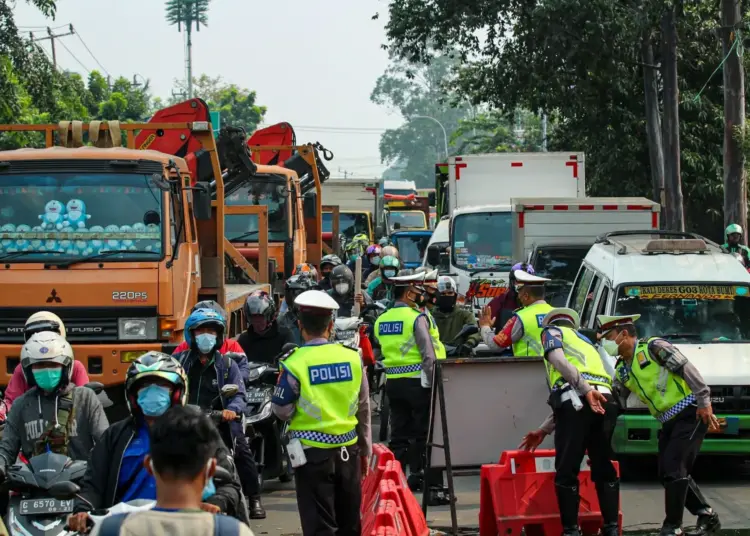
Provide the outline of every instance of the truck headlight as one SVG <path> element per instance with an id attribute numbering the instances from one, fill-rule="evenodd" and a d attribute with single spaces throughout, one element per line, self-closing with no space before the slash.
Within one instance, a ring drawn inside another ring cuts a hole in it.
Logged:
<path id="1" fill-rule="evenodd" d="M 122 318 L 118 320 L 118 338 L 121 340 L 155 340 L 157 337 L 157 318 Z"/>

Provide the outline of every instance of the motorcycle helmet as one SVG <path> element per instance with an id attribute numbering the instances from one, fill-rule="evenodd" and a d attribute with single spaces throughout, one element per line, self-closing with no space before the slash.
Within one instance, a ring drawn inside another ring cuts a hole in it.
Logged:
<path id="1" fill-rule="evenodd" d="M 343 264 L 341 260 L 337 255 L 333 254 L 329 254 L 324 256 L 321 260 L 320 265 L 321 272 L 324 277 L 329 276 L 333 268 L 342 264 Z"/>
<path id="2" fill-rule="evenodd" d="M 43 363 L 55 363 L 62 366 L 63 372 L 58 388 L 64 388 L 70 381 L 74 359 L 74 355 L 71 345 L 59 334 L 52 332 L 40 332 L 32 335 L 22 347 L 20 361 L 23 373 L 27 383 L 30 387 L 36 385 L 32 371 L 33 365 Z"/>
<path id="3" fill-rule="evenodd" d="M 525 272 L 531 275 L 535 275 L 535 271 L 532 265 L 525 262 L 520 262 L 513 265 L 510 271 L 509 278 L 509 285 L 512 289 L 516 282 L 514 274 L 516 270 L 520 270 Z"/>
<path id="4" fill-rule="evenodd" d="M 382 248 L 384 248 L 389 245 L 389 241 L 387 237 L 383 237 L 378 241 L 378 245 Z"/>
<path id="5" fill-rule="evenodd" d="M 40 311 L 31 315 L 26 321 L 24 329 L 24 338 L 27 342 L 33 334 L 43 332 L 53 332 L 58 334 L 64 339 L 66 339 L 66 332 L 65 327 L 61 319 L 54 313 L 47 311 Z"/>
<path id="6" fill-rule="evenodd" d="M 381 249 L 381 263 L 383 258 L 387 256 L 391 256 L 397 258 L 399 258 L 399 252 L 397 248 L 395 246 L 391 245 L 387 245 Z"/>
<path id="7" fill-rule="evenodd" d="M 188 380 L 184 370 L 178 360 L 169 355 L 156 351 L 150 351 L 133 361 L 127 371 L 125 385 L 126 403 L 131 414 L 140 409 L 137 403 L 139 383 L 146 378 L 159 378 L 167 381 L 173 385 L 171 405 L 186 405 Z"/>
<path id="8" fill-rule="evenodd" d="M 292 275 L 306 274 L 314 280 L 314 281 L 318 281 L 318 273 L 316 269 L 312 264 L 306 263 L 301 263 L 296 266 L 294 270 Z"/>
<path id="9" fill-rule="evenodd" d="M 399 259 L 397 257 L 389 256 L 384 256 L 381 260 L 379 268 L 381 275 L 383 281 L 388 281 L 392 277 L 399 275 L 400 265 Z"/>
<path id="10" fill-rule="evenodd" d="M 252 327 L 255 332 L 259 334 L 265 332 L 275 320 L 277 311 L 275 302 L 266 291 L 256 291 L 249 295 L 243 307 L 246 323 L 248 327 Z M 265 326 L 264 329 L 259 329 L 259 324 L 253 325 L 253 317 L 261 316 Z"/>
<path id="11" fill-rule="evenodd" d="M 733 224 L 728 225 L 725 230 L 725 239 L 727 239 L 730 234 L 736 234 L 743 235 L 743 230 L 741 226 L 733 223 Z"/>
<path id="12" fill-rule="evenodd" d="M 368 247 L 369 241 L 368 237 L 364 234 L 361 233 L 354 236 L 352 240 L 346 245 L 346 249 L 347 257 L 351 260 L 355 260 L 359 257 L 364 255 Z"/>
<path id="13" fill-rule="evenodd" d="M 200 327 L 213 326 L 217 332 L 217 338 L 215 346 L 211 351 L 212 352 L 222 347 L 226 331 L 226 322 L 224 318 L 214 310 L 208 309 L 198 309 L 190 315 L 185 323 L 185 340 L 191 349 L 197 350 L 197 344 L 192 334 L 194 330 Z"/>
<path id="14" fill-rule="evenodd" d="M 443 293 L 452 292 L 457 294 L 457 285 L 455 281 L 452 277 L 443 275 L 438 278 L 438 290 L 441 294 Z"/>
<path id="15" fill-rule="evenodd" d="M 294 309 L 294 301 L 298 295 L 307 290 L 313 289 L 315 285 L 315 282 L 305 274 L 298 274 L 292 276 L 285 281 L 285 302 L 290 309 Z"/>
<path id="16" fill-rule="evenodd" d="M 351 270 L 345 265 L 335 267 L 330 276 L 331 287 L 339 296 L 347 296 L 354 288 L 354 277 Z"/>
<path id="17" fill-rule="evenodd" d="M 221 315 L 226 321 L 227 315 L 225 311 L 216 301 L 212 300 L 206 300 L 198 302 L 192 309 L 191 313 L 199 309 L 209 309 L 214 311 Z"/>
<path id="18" fill-rule="evenodd" d="M 381 248 L 379 245 L 373 244 L 375 245 L 371 245 L 367 248 L 366 255 L 368 259 L 373 266 L 378 266 L 380 262 Z"/>

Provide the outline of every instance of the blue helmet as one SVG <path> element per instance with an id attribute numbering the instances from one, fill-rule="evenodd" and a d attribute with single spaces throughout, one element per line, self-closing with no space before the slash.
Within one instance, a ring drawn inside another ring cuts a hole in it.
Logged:
<path id="1" fill-rule="evenodd" d="M 214 350 L 222 347 L 226 330 L 226 322 L 223 316 L 211 309 L 197 309 L 189 316 L 185 323 L 185 330 L 184 328 L 185 339 L 190 348 L 195 350 L 194 345 L 196 344 L 192 335 L 192 331 L 202 326 L 214 326 L 217 331 L 217 342 Z"/>

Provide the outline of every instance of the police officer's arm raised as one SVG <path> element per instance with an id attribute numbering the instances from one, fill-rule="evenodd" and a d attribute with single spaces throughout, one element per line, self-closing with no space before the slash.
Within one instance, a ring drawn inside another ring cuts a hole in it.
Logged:
<path id="1" fill-rule="evenodd" d="M 523 338 L 524 331 L 522 323 L 517 321 L 517 316 L 511 317 L 506 323 L 500 332 L 496 335 L 492 328 L 495 322 L 496 318 L 491 316 L 491 310 L 489 306 L 485 306 L 482 311 L 479 317 L 478 322 L 480 329 L 480 337 L 490 350 L 497 351 L 505 349 Z"/>

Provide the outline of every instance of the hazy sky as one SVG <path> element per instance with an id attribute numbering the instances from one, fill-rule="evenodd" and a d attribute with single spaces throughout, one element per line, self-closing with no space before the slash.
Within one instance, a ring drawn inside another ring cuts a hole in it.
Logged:
<path id="1" fill-rule="evenodd" d="M 266 2 L 245 0 L 212 0 L 208 25 L 193 36 L 193 75 L 205 73 L 256 91 L 259 103 L 268 107 L 265 123 L 290 122 L 297 132 L 298 142 L 319 141 L 334 152 L 336 157 L 329 167 L 336 177 L 340 168 L 361 177 L 378 176 L 384 169 L 379 163 L 378 141 L 383 129 L 397 126 L 403 122 L 400 116 L 370 103 L 369 96 L 377 78 L 387 66 L 387 54 L 380 47 L 384 40 L 383 26 L 388 4 L 383 0 L 343 0 Z M 47 19 L 22 0 L 17 0 L 15 11 L 16 23 L 23 32 L 34 31 L 39 38 L 45 35 L 44 27 L 73 24 L 78 34 L 56 40 L 58 66 L 86 75 L 91 70 L 107 71 L 113 77 L 138 75 L 150 80 L 153 95 L 165 97 L 171 93 L 174 79 L 185 79 L 183 35 L 165 21 L 164 0 L 58 0 L 58 12 L 55 21 Z M 375 12 L 380 12 L 380 20 L 370 20 Z M 42 46 L 49 52 L 49 41 L 41 41 Z M 67 28 L 58 28 L 55 33 L 65 33 Z"/>

